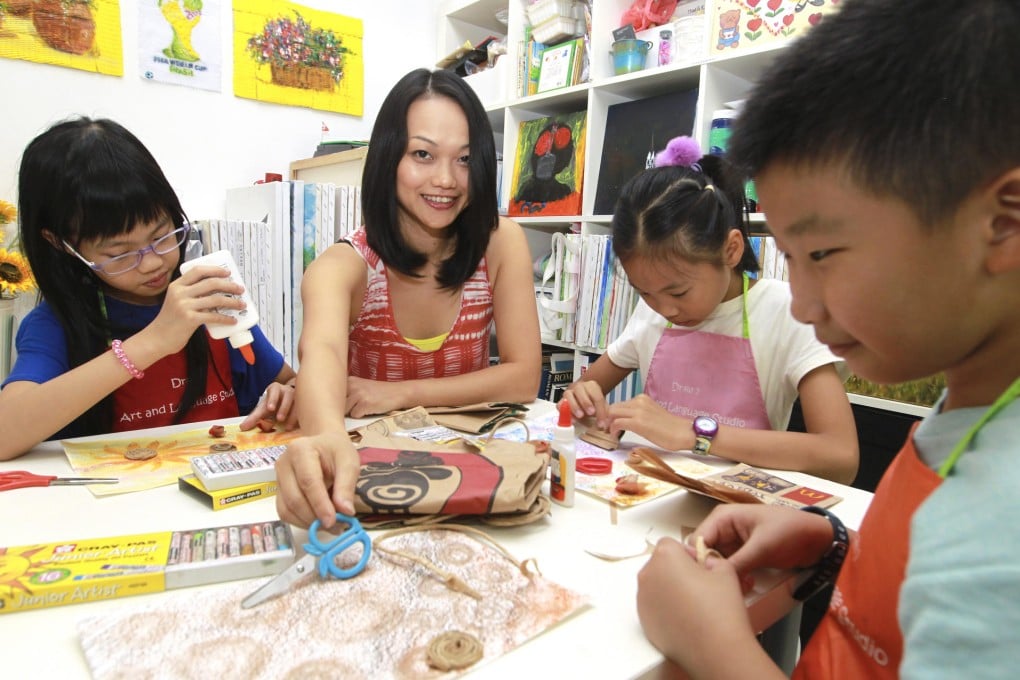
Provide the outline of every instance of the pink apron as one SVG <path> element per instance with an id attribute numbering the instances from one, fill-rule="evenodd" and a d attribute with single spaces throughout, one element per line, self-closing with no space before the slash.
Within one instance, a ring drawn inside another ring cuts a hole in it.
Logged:
<path id="1" fill-rule="evenodd" d="M 707 332 L 669 327 L 664 330 L 652 356 L 644 390 L 647 395 L 675 415 L 692 419 L 699 415 L 708 415 L 724 425 L 763 430 L 773 429 L 766 409 L 750 342 L 747 303 L 748 277 L 746 272 L 743 276 L 742 310 L 743 322 L 742 338 Z"/>

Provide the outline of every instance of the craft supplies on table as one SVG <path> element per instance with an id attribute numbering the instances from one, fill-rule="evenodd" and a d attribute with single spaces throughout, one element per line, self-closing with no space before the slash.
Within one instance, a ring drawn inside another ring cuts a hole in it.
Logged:
<path id="1" fill-rule="evenodd" d="M 320 578 L 350 579 L 356 576 L 363 571 L 372 553 L 372 541 L 357 519 L 337 512 L 336 519 L 347 527 L 341 534 L 324 543 L 317 537 L 320 524 L 318 519 L 314 520 L 309 529 L 309 541 L 303 547 L 306 554 L 243 600 L 241 604 L 242 608 L 248 609 L 287 592 L 300 581 L 318 571 Z M 357 560 L 352 566 L 341 566 L 338 561 L 342 554 L 356 544 L 360 545 Z"/>
<path id="2" fill-rule="evenodd" d="M 88 477 L 59 477 L 55 475 L 39 475 L 20 470 L 14 471 L 0 472 L 0 491 L 6 491 L 20 488 L 58 486 L 75 486 L 93 484 L 114 484 L 120 481 L 116 478 Z"/>
<path id="3" fill-rule="evenodd" d="M 226 443 L 222 451 L 213 450 L 218 444 L 210 446 L 211 454 L 192 457 L 190 463 L 195 475 L 202 483 L 207 491 L 216 491 L 246 485 L 251 485 L 276 481 L 275 462 L 286 449 L 285 445 L 277 445 L 244 450 L 239 450 Z"/>
<path id="4" fill-rule="evenodd" d="M 277 574 L 293 561 L 295 553 L 290 528 L 286 523 L 276 521 L 154 533 L 78 539 L 24 546 L 0 547 L 0 573 L 5 587 L 0 590 L 0 614 L 70 604 L 82 603 L 233 580 Z"/>
<path id="5" fill-rule="evenodd" d="M 265 498 L 271 497 L 276 495 L 278 488 L 276 480 L 209 491 L 195 475 L 186 475 L 179 478 L 178 487 L 182 492 L 195 498 L 215 511 Z"/>

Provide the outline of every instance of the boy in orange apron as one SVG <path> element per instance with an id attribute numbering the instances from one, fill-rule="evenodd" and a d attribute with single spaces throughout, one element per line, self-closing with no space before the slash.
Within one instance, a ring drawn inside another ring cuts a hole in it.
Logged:
<path id="1" fill-rule="evenodd" d="M 639 576 L 638 611 L 648 639 L 693 677 L 783 677 L 755 640 L 744 610 L 738 577 L 760 567 L 813 567 L 822 575 L 838 574 L 828 613 L 801 655 L 795 678 L 1014 677 L 1020 639 L 1020 541 L 1002 520 L 1020 514 L 1020 471 L 1014 461 L 1020 449 L 1020 149 L 1020 95 L 1020 4 L 1005 0 L 980 0 L 952 5 L 921 0 L 850 0 L 780 55 L 749 98 L 730 142 L 730 154 L 753 174 L 770 229 L 788 259 L 795 312 L 857 375 L 879 382 L 902 382 L 944 371 L 948 388 L 930 414 L 914 431 L 878 487 L 858 534 L 850 537 L 834 515 L 757 506 L 720 506 L 696 531 L 725 557 L 700 567 L 679 543 L 664 538 Z"/>

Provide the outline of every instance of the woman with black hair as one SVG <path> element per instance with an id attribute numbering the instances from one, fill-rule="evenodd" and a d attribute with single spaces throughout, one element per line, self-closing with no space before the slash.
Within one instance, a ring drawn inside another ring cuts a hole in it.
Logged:
<path id="1" fill-rule="evenodd" d="M 421 405 L 461 405 L 489 401 L 532 401 L 539 389 L 541 350 L 530 253 L 521 227 L 497 213 L 495 144 L 492 130 L 482 104 L 468 85 L 452 72 L 418 69 L 404 76 L 385 98 L 373 128 L 362 180 L 363 227 L 346 240 L 330 247 L 310 265 L 302 280 L 303 328 L 299 346 L 302 437 L 293 442 L 277 464 L 281 518 L 307 527 L 317 516 L 327 528 L 334 523 L 337 510 L 350 514 L 359 460 L 346 434 L 344 415 L 358 417 Z M 498 331 L 499 364 L 489 366 L 489 340 L 492 323 Z"/>

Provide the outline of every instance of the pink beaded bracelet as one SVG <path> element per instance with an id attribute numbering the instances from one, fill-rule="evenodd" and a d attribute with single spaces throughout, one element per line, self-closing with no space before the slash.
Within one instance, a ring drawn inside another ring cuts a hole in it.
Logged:
<path id="1" fill-rule="evenodd" d="M 124 351 L 121 340 L 112 340 L 111 347 L 114 354 L 123 367 L 127 370 L 134 379 L 142 379 L 144 376 L 144 372 L 136 367 Z"/>

